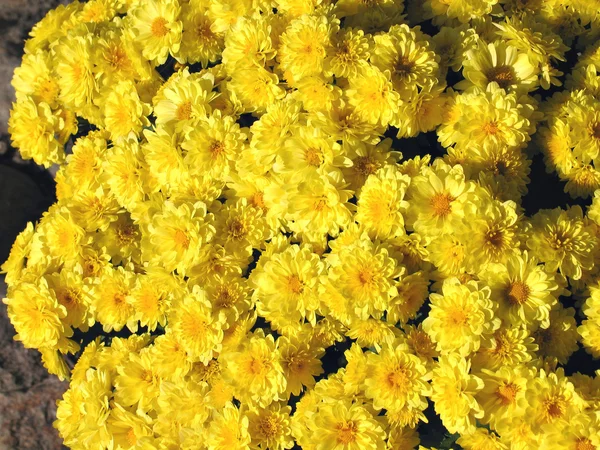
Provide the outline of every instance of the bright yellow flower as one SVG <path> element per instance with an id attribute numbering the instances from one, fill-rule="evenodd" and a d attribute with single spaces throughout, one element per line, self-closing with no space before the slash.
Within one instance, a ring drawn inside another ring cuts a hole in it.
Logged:
<path id="1" fill-rule="evenodd" d="M 495 305 L 490 299 L 490 290 L 487 286 L 480 288 L 477 282 L 472 281 L 463 284 L 457 278 L 451 278 L 444 281 L 442 289 L 442 295 L 434 293 L 430 294 L 431 310 L 423 323 L 423 329 L 437 345 L 437 350 L 445 354 L 456 352 L 462 356 L 466 356 L 479 349 L 482 337 L 491 333 L 500 326 L 500 321 L 495 316 Z"/>
<path id="2" fill-rule="evenodd" d="M 214 353 L 219 352 L 223 338 L 223 325 L 226 318 L 221 314 L 215 317 L 212 313 L 212 307 L 206 296 L 205 292 L 196 285 L 192 292 L 188 293 L 175 307 L 170 309 L 168 317 L 169 326 L 175 337 L 188 354 L 190 361 L 208 363 L 212 358 Z"/>
<path id="3" fill-rule="evenodd" d="M 67 314 L 66 308 L 59 303 L 53 291 L 49 289 L 48 284 L 43 277 L 35 284 L 24 282 L 11 288 L 3 302 L 8 305 L 8 316 L 14 326 L 17 333 L 14 339 L 22 342 L 25 347 L 29 348 L 52 347 L 57 345 L 62 338 L 72 336 L 72 331 L 63 321 Z"/>
<path id="4" fill-rule="evenodd" d="M 175 0 L 160 1 L 156 0 L 150 0 L 143 2 L 139 2 L 137 6 L 130 11 L 131 17 L 131 29 L 132 37 L 140 44 L 144 57 L 154 62 L 158 65 L 164 63 L 170 53 L 174 53 L 179 51 L 182 34 L 182 23 L 178 19 L 180 11 L 179 2 Z"/>
<path id="5" fill-rule="evenodd" d="M 377 353 L 367 353 L 367 374 L 365 380 L 365 396 L 373 400 L 373 407 L 377 409 L 396 410 L 402 408 L 406 405 L 423 410 L 427 407 L 426 396 L 430 395 L 430 387 L 427 382 L 431 376 L 424 363 L 420 358 L 410 352 L 406 343 L 392 346 L 386 345 Z"/>
<path id="6" fill-rule="evenodd" d="M 436 413 L 440 415 L 442 422 L 449 432 L 454 433 L 458 432 L 462 434 L 475 431 L 475 419 L 482 419 L 484 411 L 474 397 L 484 386 L 482 379 L 470 373 L 470 362 L 456 353 L 452 353 L 446 356 L 441 356 L 437 365 L 433 371 L 432 382 L 433 392 L 431 396 Z"/>
<path id="7" fill-rule="evenodd" d="M 320 436 L 317 440 L 313 441 L 315 450 L 360 450 L 364 449 L 381 450 L 385 448 L 385 433 L 381 425 L 377 422 L 372 414 L 358 403 L 350 403 L 346 401 L 326 404 L 322 404 L 308 422 L 309 429 L 313 436 Z"/>
<path id="8" fill-rule="evenodd" d="M 409 203 L 404 199 L 410 180 L 408 176 L 403 174 L 393 166 L 387 165 L 368 177 L 363 185 L 358 199 L 355 219 L 368 233 L 372 239 L 384 239 L 396 237 L 405 234 L 403 215 L 408 208 Z"/>
<path id="9" fill-rule="evenodd" d="M 250 335 L 239 350 L 224 355 L 226 368 L 227 379 L 235 386 L 235 396 L 243 402 L 265 407 L 273 402 L 285 399 L 285 393 L 287 384 L 280 358 L 280 353 L 272 335 L 264 336 L 264 333 L 255 332 L 254 335 Z"/>

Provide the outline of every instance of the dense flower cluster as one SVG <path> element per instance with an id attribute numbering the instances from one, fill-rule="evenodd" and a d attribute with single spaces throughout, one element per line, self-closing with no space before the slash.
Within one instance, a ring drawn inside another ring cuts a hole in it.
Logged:
<path id="1" fill-rule="evenodd" d="M 92 0 L 58 7 L 34 27 L 13 80 L 16 96 L 9 124 L 13 143 L 24 157 L 46 166 L 58 163 L 56 204 L 20 234 L 5 265 L 8 314 L 24 346 L 38 349 L 48 370 L 71 383 L 58 407 L 56 426 L 69 448 L 98 450 L 247 449 L 372 450 L 419 448 L 435 415 L 463 449 L 600 449 L 600 375 L 565 372 L 570 356 L 583 346 L 590 361 L 600 357 L 600 105 L 600 1 L 594 0 L 345 0 Z M 549 171 L 558 173 L 570 195 L 594 199 L 587 209 L 576 205 L 525 214 L 522 200 L 528 189 L 532 156 L 541 149 Z M 402 158 L 412 138 L 435 137 L 445 150 L 440 158 L 425 154 Z M 571 50 L 581 53 L 574 68 L 563 66 Z"/>

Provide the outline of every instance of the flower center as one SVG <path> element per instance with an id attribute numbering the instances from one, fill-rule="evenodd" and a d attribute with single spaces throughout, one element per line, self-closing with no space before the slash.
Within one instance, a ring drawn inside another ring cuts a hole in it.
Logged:
<path id="1" fill-rule="evenodd" d="M 550 419 L 556 419 L 562 417 L 564 414 L 565 406 L 563 401 L 559 398 L 551 398 L 546 401 L 544 405 L 546 412 Z"/>
<path id="2" fill-rule="evenodd" d="M 398 58 L 394 67 L 395 73 L 400 76 L 405 76 L 411 74 L 413 70 L 415 63 L 406 56 L 402 55 L 398 57 Z"/>
<path id="3" fill-rule="evenodd" d="M 288 287 L 291 292 L 295 294 L 300 294 L 304 291 L 304 286 L 302 282 L 296 274 L 292 275 L 288 278 Z"/>
<path id="4" fill-rule="evenodd" d="M 499 248 L 502 247 L 503 241 L 503 234 L 501 230 L 493 229 L 491 229 L 486 233 L 485 238 L 486 242 L 491 246 L 495 248 Z"/>
<path id="5" fill-rule="evenodd" d="M 454 198 L 448 194 L 444 193 L 437 193 L 430 199 L 430 204 L 433 210 L 435 216 L 440 217 L 446 217 L 452 212 L 451 203 L 454 199 Z"/>
<path id="6" fill-rule="evenodd" d="M 600 122 L 595 122 L 591 127 L 591 136 L 595 139 L 596 139 L 600 140 Z"/>
<path id="7" fill-rule="evenodd" d="M 456 308 L 456 309 L 451 310 L 448 315 L 448 317 L 451 323 L 455 325 L 459 325 L 464 326 L 468 321 L 468 316 L 466 311 L 465 310 Z"/>
<path id="8" fill-rule="evenodd" d="M 315 167 L 319 167 L 321 164 L 321 155 L 318 149 L 312 148 L 310 148 L 306 150 L 305 155 L 306 160 L 308 164 Z"/>
<path id="9" fill-rule="evenodd" d="M 406 369 L 402 367 L 398 367 L 392 372 L 388 374 L 387 379 L 388 384 L 392 388 L 402 387 L 406 386 L 409 378 L 407 375 Z"/>
<path id="10" fill-rule="evenodd" d="M 506 295 L 508 302 L 512 305 L 521 305 L 527 302 L 528 298 L 529 300 L 530 289 L 528 285 L 522 281 L 515 281 L 506 289 Z"/>
<path id="11" fill-rule="evenodd" d="M 176 116 L 177 120 L 181 121 L 184 120 L 188 120 L 191 118 L 192 110 L 192 105 L 190 101 L 186 101 L 178 106 L 176 112 Z"/>
<path id="12" fill-rule="evenodd" d="M 128 432 L 126 434 L 126 439 L 129 445 L 133 447 L 134 446 L 136 445 L 137 441 L 137 436 L 136 436 L 134 428 L 130 428 Z"/>
<path id="13" fill-rule="evenodd" d="M 597 447 L 594 445 L 592 443 L 589 439 L 585 438 L 580 438 L 576 440 L 575 450 L 596 450 Z"/>
<path id="14" fill-rule="evenodd" d="M 487 123 L 483 126 L 483 130 L 485 134 L 490 135 L 495 135 L 499 132 L 499 128 L 496 122 L 492 121 Z"/>
<path id="15" fill-rule="evenodd" d="M 379 166 L 376 161 L 372 160 L 369 156 L 360 156 L 354 160 L 354 167 L 357 172 L 364 176 L 367 176 L 376 172 Z"/>
<path id="16" fill-rule="evenodd" d="M 356 440 L 357 428 L 356 424 L 352 420 L 347 422 L 342 422 L 337 424 L 337 441 L 342 444 L 350 444 Z"/>
<path id="17" fill-rule="evenodd" d="M 507 406 L 514 403 L 517 395 L 519 391 L 519 387 L 512 383 L 508 383 L 499 386 L 496 392 L 496 395 L 503 405 Z"/>
<path id="18" fill-rule="evenodd" d="M 158 38 L 161 38 L 168 34 L 169 30 L 167 26 L 168 23 L 166 19 L 162 17 L 158 17 L 151 23 L 151 31 L 152 35 Z"/>
<path id="19" fill-rule="evenodd" d="M 217 157 L 223 153 L 225 149 L 225 146 L 223 142 L 219 141 L 214 141 L 210 146 L 209 150 L 213 156 L 213 157 Z"/>
<path id="20" fill-rule="evenodd" d="M 234 219 L 231 223 L 229 227 L 229 230 L 233 238 L 239 240 L 245 237 L 246 233 L 246 227 L 244 223 L 238 219 Z"/>
<path id="21" fill-rule="evenodd" d="M 511 86 L 515 81 L 515 76 L 512 67 L 508 65 L 504 65 L 491 68 L 486 72 L 486 77 L 490 83 L 495 81 L 501 88 L 505 89 Z"/>
<path id="22" fill-rule="evenodd" d="M 271 417 L 266 417 L 261 420 L 259 424 L 259 428 L 261 432 L 265 438 L 273 438 L 279 434 L 279 423 L 275 417 L 269 416 Z"/>
<path id="23" fill-rule="evenodd" d="M 358 279 L 361 285 L 365 286 L 366 285 L 373 283 L 375 276 L 375 275 L 371 269 L 367 267 L 363 267 L 359 272 L 358 275 Z"/>
<path id="24" fill-rule="evenodd" d="M 190 244 L 190 240 L 184 231 L 180 230 L 176 230 L 174 237 L 175 244 L 181 249 L 187 250 L 188 249 Z"/>

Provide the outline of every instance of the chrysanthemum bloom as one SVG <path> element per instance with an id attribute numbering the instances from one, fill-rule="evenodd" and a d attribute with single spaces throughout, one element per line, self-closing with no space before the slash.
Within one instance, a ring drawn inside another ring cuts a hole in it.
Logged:
<path id="1" fill-rule="evenodd" d="M 492 83 L 484 90 L 474 88 L 468 92 L 449 98 L 446 115 L 438 131 L 439 140 L 445 148 L 456 142 L 458 148 L 466 149 L 474 145 L 486 147 L 508 146 L 513 147 L 520 147 L 530 140 L 529 135 L 534 131 L 531 121 L 529 107 L 520 103 L 515 93 L 508 94 L 496 84 Z M 465 123 L 465 125 L 458 127 L 456 123 Z"/>
<path id="2" fill-rule="evenodd" d="M 302 318 L 306 318 L 313 323 L 315 322 L 315 313 L 319 306 L 319 299 L 318 292 L 320 284 L 320 279 L 326 268 L 318 256 L 312 252 L 309 247 L 292 245 L 271 256 L 261 268 L 256 270 L 252 273 L 251 282 L 256 287 L 253 295 L 257 302 L 257 310 L 266 317 L 271 318 L 276 322 L 283 320 L 288 323 L 298 321 Z"/>
<path id="3" fill-rule="evenodd" d="M 211 30 L 212 22 L 209 17 L 207 5 L 200 2 L 193 1 L 182 5 L 181 14 L 183 29 L 180 46 L 179 58 L 189 63 L 201 62 L 202 67 L 206 67 L 210 63 L 215 62 L 223 49 L 224 44 L 222 34 Z"/>
<path id="4" fill-rule="evenodd" d="M 468 194 L 472 189 L 472 185 L 466 181 L 462 167 L 458 165 L 452 167 L 438 160 L 432 167 L 428 167 L 419 175 L 412 179 L 407 195 L 409 204 L 414 201 L 412 208 L 408 208 L 407 221 L 408 227 L 423 235 L 431 237 L 450 232 L 455 229 L 464 215 L 464 205 L 468 198 Z"/>
<path id="5" fill-rule="evenodd" d="M 365 397 L 373 399 L 373 407 L 377 409 L 395 410 L 408 405 L 420 409 L 425 409 L 427 404 L 425 397 L 430 394 L 430 387 L 427 382 L 431 375 L 422 360 L 418 356 L 411 354 L 407 344 L 400 344 L 395 346 L 384 345 L 378 354 L 372 353 L 367 354 L 367 374 L 365 380 Z"/>
<path id="6" fill-rule="evenodd" d="M 185 296 L 176 308 L 171 309 L 168 319 L 175 337 L 188 354 L 191 361 L 198 361 L 206 364 L 212 359 L 213 353 L 219 351 L 223 337 L 223 324 L 226 318 L 221 314 L 215 317 L 212 313 L 211 305 L 203 291 L 196 285 L 192 292 Z"/>
<path id="7" fill-rule="evenodd" d="M 62 323 L 67 314 L 67 309 L 57 301 L 53 291 L 49 290 L 47 281 L 42 278 L 35 284 L 24 282 L 11 288 L 3 302 L 8 305 L 8 315 L 17 333 L 15 339 L 21 341 L 25 347 L 30 348 L 51 347 L 55 346 L 63 339 L 72 335 L 71 328 Z"/>
<path id="8" fill-rule="evenodd" d="M 473 355 L 472 360 L 473 367 L 479 370 L 483 368 L 491 370 L 497 370 L 505 366 L 516 366 L 527 363 L 533 360 L 539 347 L 535 342 L 529 331 L 523 326 L 510 328 L 503 326 L 495 331 L 493 335 L 486 336 L 479 350 Z"/>
<path id="9" fill-rule="evenodd" d="M 534 90 L 537 86 L 537 68 L 531 63 L 527 53 L 521 52 L 516 48 L 499 41 L 487 45 L 480 41 L 477 48 L 467 51 L 462 75 L 467 79 L 457 84 L 457 88 L 467 89 L 471 86 L 476 86 L 484 90 L 489 83 L 497 83 L 499 87 L 508 91 L 528 92 Z"/>
<path id="10" fill-rule="evenodd" d="M 337 77 L 352 77 L 366 65 L 370 55 L 369 50 L 369 43 L 362 29 L 344 28 L 339 30 L 332 37 L 332 48 L 329 49 L 328 55 L 325 61 L 325 72 L 330 73 Z"/>
<path id="11" fill-rule="evenodd" d="M 480 288 L 477 282 L 473 281 L 463 284 L 456 278 L 450 278 L 445 281 L 442 288 L 442 295 L 434 293 L 430 294 L 431 310 L 428 316 L 423 322 L 423 328 L 437 345 L 437 350 L 445 354 L 455 352 L 463 356 L 468 356 L 471 352 L 479 350 L 483 336 L 490 334 L 500 326 L 500 320 L 495 317 L 495 306 L 490 299 L 490 290 L 486 287 Z"/>
<path id="12" fill-rule="evenodd" d="M 219 94 L 213 91 L 214 83 L 214 75 L 207 73 L 200 76 L 196 74 L 191 75 L 185 70 L 172 77 L 153 100 L 157 125 L 173 125 L 178 132 L 188 129 L 185 127 L 196 125 L 200 119 L 206 118 L 212 111 L 211 103 Z"/>
<path id="13" fill-rule="evenodd" d="M 369 66 L 362 70 L 355 76 L 349 79 L 349 88 L 346 92 L 349 104 L 357 110 L 357 114 L 367 122 L 374 125 L 380 124 L 384 127 L 391 122 L 394 116 L 394 112 L 400 100 L 399 94 L 393 88 L 390 78 L 390 71 L 383 72 L 374 66 Z"/>
<path id="14" fill-rule="evenodd" d="M 278 341 L 281 365 L 287 381 L 286 391 L 285 393 L 288 398 L 291 395 L 300 395 L 303 390 L 312 388 L 315 384 L 315 378 L 324 373 L 321 360 L 324 354 L 324 349 L 315 343 L 307 342 L 302 342 L 300 337 L 293 337 L 289 338 L 281 337 Z"/>
<path id="15" fill-rule="evenodd" d="M 147 227 L 147 232 L 144 231 L 142 239 L 142 254 L 144 259 L 155 261 L 159 260 L 165 269 L 171 271 L 176 269 L 183 276 L 198 260 L 200 247 L 211 239 L 214 233 L 214 228 L 211 224 L 212 215 L 206 215 L 206 207 L 201 201 L 190 207 L 185 204 L 178 207 L 170 202 L 165 202 L 153 216 Z"/>
<path id="16" fill-rule="evenodd" d="M 137 414 L 128 410 L 118 403 L 115 403 L 115 407 L 111 412 L 110 416 L 107 422 L 107 428 L 114 438 L 115 444 L 124 447 L 130 446 L 132 442 L 144 442 L 144 437 L 150 438 L 153 433 L 151 427 L 152 422 L 150 416 L 143 414 Z"/>
<path id="17" fill-rule="evenodd" d="M 534 370 L 530 369 L 523 365 L 505 366 L 494 372 L 489 370 L 484 369 L 480 376 L 483 381 L 484 385 L 483 389 L 476 394 L 477 399 L 486 415 L 480 420 L 484 423 L 491 423 L 493 427 L 497 423 L 514 416 L 523 415 L 527 406 L 526 392 L 528 388 L 528 384 L 534 378 Z"/>
<path id="18" fill-rule="evenodd" d="M 392 26 L 387 33 L 378 34 L 373 37 L 374 43 L 372 49 L 371 62 L 381 70 L 390 72 L 394 89 L 401 94 L 402 100 L 409 97 L 418 87 L 424 87 L 428 81 L 435 79 L 438 74 L 438 57 L 429 47 L 429 42 L 423 38 L 423 34 L 416 28 L 411 30 L 406 24 Z"/>
<path id="19" fill-rule="evenodd" d="M 235 352 L 231 352 L 225 355 L 226 375 L 235 388 L 235 396 L 243 402 L 265 407 L 275 401 L 283 400 L 287 384 L 280 358 L 280 352 L 272 335 L 264 336 L 261 330 L 249 337 L 243 345 Z"/>
<path id="20" fill-rule="evenodd" d="M 275 450 L 281 450 L 293 448 L 294 442 L 291 434 L 290 419 L 291 408 L 280 403 L 272 403 L 268 408 L 252 409 L 247 413 L 249 424 L 249 432 L 252 438 L 251 448 L 267 448 Z"/>
<path id="21" fill-rule="evenodd" d="M 542 369 L 537 376 L 530 384 L 526 393 L 529 405 L 525 413 L 535 428 L 541 431 L 545 431 L 551 429 L 563 429 L 573 417 L 585 407 L 585 402 L 574 389 L 573 385 L 565 375 L 563 369 L 559 368 L 555 373 L 548 373 Z"/>
<path id="22" fill-rule="evenodd" d="M 62 321 L 67 325 L 84 330 L 89 326 L 93 324 L 93 316 L 91 313 L 91 300 L 88 287 L 84 283 L 80 273 L 63 270 L 59 273 L 55 273 L 45 277 L 49 287 L 54 293 L 58 302 L 66 309 L 67 315 Z"/>
<path id="23" fill-rule="evenodd" d="M 361 190 L 357 205 L 355 220 L 368 232 L 369 236 L 375 239 L 381 239 L 390 238 L 405 234 L 403 213 L 408 209 L 408 202 L 403 199 L 411 179 L 392 166 L 388 165 L 380 169 L 367 179 Z"/>
<path id="24" fill-rule="evenodd" d="M 597 239 L 584 220 L 582 209 L 578 206 L 574 206 L 566 210 L 557 209 L 549 210 L 543 210 L 534 215 L 532 219 L 533 231 L 533 236 L 526 241 L 533 255 L 546 264 L 549 271 L 559 269 L 562 274 L 575 280 L 581 279 L 584 271 L 591 270 L 594 265 L 593 252 L 597 245 Z"/>
<path id="25" fill-rule="evenodd" d="M 226 34 L 225 43 L 225 48 L 222 54 L 223 63 L 228 73 L 233 75 L 237 69 L 250 67 L 257 65 L 264 67 L 269 61 L 273 59 L 276 53 L 273 47 L 271 36 L 271 28 L 269 16 L 260 15 L 253 18 L 241 17 Z"/>
<path id="26" fill-rule="evenodd" d="M 521 217 L 517 212 L 516 204 L 511 201 L 502 202 L 489 198 L 484 193 L 476 203 L 470 203 L 465 212 L 465 218 L 471 226 L 462 228 L 466 234 L 464 238 L 467 250 L 465 263 L 468 270 L 478 274 L 488 263 L 497 263 L 506 264 L 509 258 L 520 253 L 523 237 Z"/>
<path id="27" fill-rule="evenodd" d="M 570 356 L 579 349 L 578 341 L 579 337 L 577 330 L 577 324 L 575 318 L 575 308 L 563 308 L 560 303 L 550 313 L 550 325 L 547 329 L 539 328 L 532 334 L 538 347 L 539 345 L 538 355 L 542 357 L 548 357 L 555 358 L 560 364 L 566 364 Z"/>
<path id="28" fill-rule="evenodd" d="M 161 379 L 157 372 L 156 361 L 153 356 L 148 350 L 138 355 L 134 354 L 129 357 L 127 362 L 118 369 L 118 375 L 115 379 L 115 400 L 124 406 L 138 405 L 141 410 L 148 411 L 154 408 L 155 400 L 159 394 Z"/>
<path id="29" fill-rule="evenodd" d="M 544 329 L 549 325 L 549 312 L 557 302 L 557 296 L 561 294 L 562 290 L 556 281 L 556 277 L 553 273 L 546 271 L 543 265 L 539 265 L 536 259 L 525 252 L 509 259 L 506 265 L 491 265 L 481 275 L 492 290 L 491 298 L 499 303 L 498 316 L 515 326 L 522 324 L 533 329 L 538 322 Z"/>
<path id="30" fill-rule="evenodd" d="M 64 154 L 61 143 L 57 140 L 55 135 L 60 129 L 60 121 L 52 112 L 47 103 L 36 103 L 29 97 L 14 104 L 11 113 L 8 126 L 13 146 L 21 149 L 24 158 L 32 158 L 37 163 L 49 167 L 53 161 L 64 161 Z"/>
<path id="31" fill-rule="evenodd" d="M 331 37 L 339 25 L 337 20 L 330 20 L 324 15 L 305 15 L 293 20 L 281 37 L 281 42 L 278 52 L 278 58 L 284 71 L 289 71 L 295 81 L 304 77 L 318 74 L 322 71 L 327 53 L 331 46 Z"/>
<path id="32" fill-rule="evenodd" d="M 105 124 L 111 131 L 111 139 L 115 141 L 120 138 L 125 137 L 132 132 L 137 136 L 141 132 L 142 128 L 150 124 L 146 117 L 150 112 L 150 106 L 140 101 L 139 97 L 133 83 L 124 81 L 116 85 L 106 99 L 104 104 Z"/>
<path id="33" fill-rule="evenodd" d="M 248 448 L 251 442 L 251 437 L 248 431 L 249 423 L 248 417 L 229 401 L 222 411 L 213 410 L 213 416 L 209 423 L 210 425 L 206 434 L 206 443 L 208 448 L 216 450 L 242 450 Z"/>
<path id="34" fill-rule="evenodd" d="M 180 11 L 178 0 L 161 1 L 155 0 L 151 0 L 142 4 L 138 4 L 136 8 L 131 12 L 132 20 L 132 27 L 131 29 L 133 37 L 141 46 L 144 57 L 159 64 L 161 64 L 165 62 L 170 52 L 176 52 L 179 50 L 182 34 L 182 23 L 178 20 Z"/>
<path id="35" fill-rule="evenodd" d="M 440 416 L 445 427 L 452 433 L 467 433 L 475 431 L 475 420 L 483 417 L 484 411 L 474 397 L 484 386 L 483 381 L 478 377 L 469 373 L 470 369 L 470 362 L 456 353 L 452 353 L 446 356 L 440 356 L 437 367 L 433 369 L 432 384 L 433 391 L 431 397 L 434 403 L 435 410 Z"/>
<path id="36" fill-rule="evenodd" d="M 311 435 L 320 437 L 314 444 L 315 450 L 361 450 L 367 448 L 375 450 L 381 450 L 385 448 L 385 432 L 372 414 L 358 403 L 338 402 L 337 403 L 320 405 L 317 412 L 310 418 L 308 425 Z"/>
<path id="37" fill-rule="evenodd" d="M 181 148 L 185 150 L 184 161 L 189 167 L 192 174 L 206 174 L 218 179 L 225 179 L 229 173 L 244 147 L 247 135 L 241 131 L 239 125 L 229 116 L 222 116 L 220 111 L 216 111 L 205 119 L 201 120 L 182 143 Z"/>
<path id="38" fill-rule="evenodd" d="M 135 282 L 136 276 L 131 272 L 127 271 L 122 267 L 108 270 L 94 280 L 94 284 L 91 291 L 92 305 L 96 321 L 102 324 L 105 331 L 110 331 L 114 330 L 119 331 L 125 326 L 132 331 L 137 330 L 137 321 L 135 318 L 135 311 L 131 304 L 127 301 Z"/>
<path id="39" fill-rule="evenodd" d="M 16 68 L 11 83 L 15 90 L 17 100 L 24 100 L 30 97 L 37 103 L 45 103 L 52 108 L 56 108 L 60 87 L 59 89 L 58 81 L 52 70 L 54 66 L 51 58 L 49 54 L 41 51 L 24 55 L 20 68 Z"/>
<path id="40" fill-rule="evenodd" d="M 371 315 L 378 318 L 387 307 L 389 300 L 395 293 L 395 288 L 392 280 L 400 275 L 402 271 L 384 248 L 378 248 L 369 242 L 365 242 L 365 247 L 357 246 L 343 250 L 331 260 L 332 266 L 328 273 L 328 277 L 339 292 L 350 301 L 355 314 L 362 319 L 367 319 Z"/>

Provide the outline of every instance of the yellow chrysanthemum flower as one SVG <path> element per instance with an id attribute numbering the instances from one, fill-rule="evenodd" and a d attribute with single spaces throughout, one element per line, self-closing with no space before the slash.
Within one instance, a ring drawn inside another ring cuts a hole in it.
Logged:
<path id="1" fill-rule="evenodd" d="M 245 414 L 241 413 L 239 409 L 229 401 L 222 410 L 213 410 L 213 416 L 209 423 L 211 423 L 206 434 L 206 444 L 208 449 L 213 450 L 244 450 L 251 444 L 251 437 L 248 430 L 249 426 L 249 419 Z"/>
<path id="2" fill-rule="evenodd" d="M 235 387 L 235 396 L 245 403 L 255 404 L 264 408 L 275 401 L 283 400 L 287 384 L 280 358 L 280 353 L 272 335 L 264 336 L 264 333 L 256 333 L 249 336 L 242 346 L 237 351 L 224 354 L 226 377 Z"/>
<path id="3" fill-rule="evenodd" d="M 500 321 L 495 316 L 495 305 L 490 299 L 490 289 L 486 287 L 479 287 L 478 283 L 474 281 L 462 283 L 456 278 L 451 278 L 444 281 L 442 288 L 442 295 L 434 293 L 430 294 L 431 306 L 431 311 L 423 322 L 423 329 L 437 345 L 437 350 L 445 354 L 456 352 L 462 356 L 466 356 L 480 348 L 482 336 L 490 334 L 500 326 Z"/>
<path id="4" fill-rule="evenodd" d="M 583 275 L 583 271 L 591 270 L 594 264 L 593 253 L 597 245 L 597 240 L 584 220 L 582 209 L 578 206 L 574 206 L 566 210 L 558 209 L 540 211 L 532 217 L 533 233 L 527 244 L 533 255 L 546 264 L 548 270 L 559 270 L 562 274 L 575 280 L 580 279 Z"/>
<path id="5" fill-rule="evenodd" d="M 280 45 L 278 51 L 278 58 L 282 67 L 283 71 L 289 71 L 294 80 L 298 81 L 304 77 L 318 74 L 322 71 L 327 53 L 331 46 L 332 34 L 337 31 L 339 21 L 329 19 L 324 15 L 303 15 L 291 22 L 280 39 Z"/>
<path id="6" fill-rule="evenodd" d="M 458 165 L 452 167 L 439 160 L 431 167 L 426 167 L 421 174 L 413 178 L 409 187 L 407 197 L 409 203 L 414 202 L 408 210 L 407 223 L 409 229 L 413 229 L 420 234 L 433 237 L 445 233 L 450 233 L 457 227 L 464 215 L 464 205 L 468 198 L 468 194 L 472 189 L 471 183 L 466 182 L 462 167 Z"/>
<path id="7" fill-rule="evenodd" d="M 463 358 L 456 353 L 452 353 L 446 356 L 441 356 L 437 366 L 433 369 L 432 382 L 433 391 L 431 397 L 434 403 L 435 410 L 440 416 L 445 427 L 452 433 L 467 433 L 475 431 L 475 419 L 481 419 L 485 413 L 475 398 L 475 396 L 484 386 L 482 379 L 470 373 L 470 363 L 468 359 Z"/>
<path id="8" fill-rule="evenodd" d="M 368 66 L 353 77 L 349 78 L 349 87 L 346 91 L 349 105 L 356 109 L 357 114 L 370 124 L 375 125 L 379 124 L 385 126 L 391 122 L 397 109 L 400 98 L 399 94 L 393 88 L 389 71 L 383 72 L 374 66 Z"/>
<path id="9" fill-rule="evenodd" d="M 489 266 L 481 276 L 491 288 L 492 292 L 491 298 L 499 304 L 497 315 L 514 326 L 524 324 L 530 328 L 538 323 L 544 328 L 549 325 L 549 312 L 557 302 L 557 297 L 562 291 L 556 281 L 554 274 L 545 270 L 543 265 L 538 265 L 537 260 L 525 252 L 521 255 L 512 257 L 505 265 L 495 264 Z"/>
<path id="10" fill-rule="evenodd" d="M 418 357 L 410 353 L 409 348 L 405 343 L 393 346 L 385 345 L 378 354 L 368 352 L 367 359 L 367 373 L 365 379 L 365 396 L 373 400 L 373 407 L 377 409 L 396 410 L 408 405 L 414 408 L 424 410 L 427 405 L 425 397 L 431 394 L 430 387 L 427 382 L 430 378 L 431 374 L 427 369 L 423 361 Z"/>
<path id="11" fill-rule="evenodd" d="M 482 89 L 486 89 L 489 83 L 497 83 L 499 87 L 508 91 L 529 92 L 537 88 L 537 68 L 530 61 L 528 54 L 500 41 L 486 45 L 480 41 L 477 48 L 468 50 L 465 56 L 463 75 L 467 80 L 457 84 L 456 88 L 467 89 L 472 86 L 476 86 Z"/>
<path id="12" fill-rule="evenodd" d="M 190 361 L 198 361 L 206 364 L 211 360 L 215 352 L 219 352 L 223 338 L 223 325 L 225 321 L 225 317 L 222 313 L 215 317 L 212 312 L 212 307 L 206 296 L 205 292 L 196 285 L 191 292 L 187 294 L 175 308 L 171 308 L 167 318 L 175 337 L 188 354 Z"/>
<path id="13" fill-rule="evenodd" d="M 59 303 L 53 291 L 49 289 L 47 281 L 42 278 L 35 284 L 26 282 L 18 284 L 10 289 L 3 301 L 7 306 L 8 316 L 16 331 L 15 340 L 21 341 L 26 348 L 54 347 L 65 337 L 70 337 L 72 333 L 71 329 L 63 321 L 68 313 L 65 307 Z"/>
<path id="14" fill-rule="evenodd" d="M 545 431 L 551 428 L 557 430 L 563 429 L 573 417 L 585 407 L 585 402 L 575 390 L 573 385 L 565 375 L 563 369 L 559 368 L 556 372 L 552 372 L 548 373 L 542 369 L 537 376 L 529 385 L 526 394 L 528 401 L 528 406 L 525 413 L 534 428 L 539 431 Z"/>
<path id="15" fill-rule="evenodd" d="M 375 239 L 384 239 L 396 237 L 405 234 L 403 213 L 408 209 L 408 202 L 404 199 L 407 188 L 411 179 L 389 164 L 367 178 L 362 188 L 358 199 L 355 220 L 368 232 L 369 236 Z"/>
<path id="16" fill-rule="evenodd" d="M 163 64 L 170 53 L 174 53 L 179 51 L 182 34 L 182 23 L 178 20 L 180 11 L 179 0 L 170 0 L 164 1 L 150 0 L 146 2 L 140 2 L 131 11 L 131 26 L 130 30 L 133 38 L 140 44 L 144 57 L 158 64 Z"/>
<path id="17" fill-rule="evenodd" d="M 170 202 L 165 202 L 153 216 L 142 236 L 142 255 L 145 260 L 156 261 L 160 262 L 167 271 L 177 270 L 179 274 L 184 274 L 199 261 L 201 247 L 212 238 L 214 231 L 212 224 L 212 215 L 207 215 L 205 205 L 200 202 L 193 205 L 184 204 L 178 207 Z"/>
<path id="18" fill-rule="evenodd" d="M 62 143 L 57 140 L 55 135 L 62 127 L 61 120 L 53 114 L 47 103 L 36 103 L 30 96 L 13 104 L 8 125 L 8 129 L 11 136 L 12 145 L 19 149 L 24 159 L 32 159 L 37 163 L 49 168 L 50 164 L 63 162 L 65 157 Z"/>
<path id="19" fill-rule="evenodd" d="M 313 436 L 320 436 L 314 444 L 314 450 L 357 450 L 367 448 L 382 450 L 386 447 L 384 441 L 385 433 L 382 427 L 370 412 L 358 403 L 337 402 L 329 404 L 322 404 L 308 422 L 308 427 Z"/>
<path id="20" fill-rule="evenodd" d="M 143 128 L 151 125 L 146 116 L 150 114 L 150 107 L 148 104 L 141 102 L 132 82 L 119 82 L 112 90 L 105 100 L 104 105 L 105 124 L 111 133 L 111 139 L 115 141 L 132 133 L 138 136 Z"/>
<path id="21" fill-rule="evenodd" d="M 438 74 L 438 57 L 429 47 L 429 43 L 418 29 L 410 29 L 406 24 L 392 26 L 387 33 L 380 34 L 373 36 L 374 44 L 372 48 L 371 62 L 382 71 L 389 71 L 394 89 L 401 94 L 402 100 L 409 97 L 419 87 L 425 86 L 428 81 L 435 79 Z"/>
<path id="22" fill-rule="evenodd" d="M 281 450 L 293 448 L 294 442 L 291 434 L 290 421 L 291 408 L 280 403 L 272 403 L 269 407 L 265 408 L 255 409 L 248 411 L 249 429 L 249 433 L 252 438 L 250 448 Z"/>
<path id="23" fill-rule="evenodd" d="M 392 279 L 399 277 L 402 271 L 384 248 L 374 246 L 370 241 L 366 241 L 363 246 L 357 246 L 344 249 L 330 258 L 331 267 L 328 273 L 328 277 L 333 286 L 347 299 L 355 315 L 364 320 L 371 316 L 378 318 L 386 310 L 390 299 L 397 293 Z"/>

